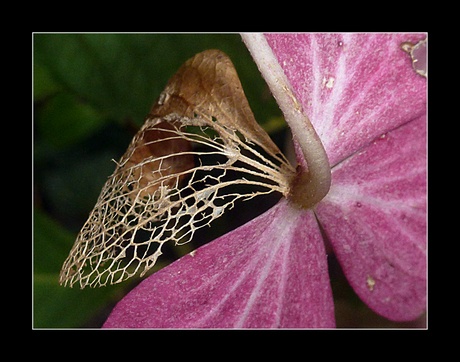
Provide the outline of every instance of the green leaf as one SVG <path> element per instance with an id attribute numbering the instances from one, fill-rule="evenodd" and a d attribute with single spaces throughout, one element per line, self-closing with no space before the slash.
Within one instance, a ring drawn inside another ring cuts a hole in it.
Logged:
<path id="1" fill-rule="evenodd" d="M 72 145 L 83 139 L 101 127 L 106 122 L 90 105 L 80 102 L 74 97 L 68 94 L 58 94 L 47 102 L 44 105 L 36 114 L 36 125 L 44 140 L 57 148 L 61 148 Z"/>
<path id="2" fill-rule="evenodd" d="M 58 223 L 50 218 L 46 213 L 38 209 L 34 209 L 34 229 L 34 273 L 50 274 L 54 273 L 55 274 L 59 273 L 60 268 L 65 258 L 67 257 L 69 249 L 72 245 L 76 237 L 76 236 L 65 229 Z"/>
<path id="3" fill-rule="evenodd" d="M 38 61 L 34 61 L 33 68 L 33 85 L 34 101 L 38 101 L 60 90 L 59 86 L 52 78 L 48 72 L 46 68 L 40 65 Z"/>

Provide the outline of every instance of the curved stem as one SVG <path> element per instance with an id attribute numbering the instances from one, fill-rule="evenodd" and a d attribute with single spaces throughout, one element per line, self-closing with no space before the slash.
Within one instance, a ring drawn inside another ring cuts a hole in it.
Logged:
<path id="1" fill-rule="evenodd" d="M 304 111 L 301 104 L 297 99 L 287 78 L 277 59 L 263 34 L 241 34 L 244 41 L 284 115 L 286 121 L 292 130 L 293 136 L 299 144 L 307 164 L 308 170 L 298 165 L 298 175 L 293 181 L 290 197 L 295 204 L 305 208 L 310 208 L 314 206 L 325 197 L 329 190 L 331 182 L 331 172 L 328 158 L 321 141 Z"/>

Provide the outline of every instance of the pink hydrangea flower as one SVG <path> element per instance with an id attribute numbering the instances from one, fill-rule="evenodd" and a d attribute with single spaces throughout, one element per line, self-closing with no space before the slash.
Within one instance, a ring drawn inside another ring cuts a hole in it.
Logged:
<path id="1" fill-rule="evenodd" d="M 127 295 L 115 308 L 105 324 L 105 328 L 331 328 L 335 326 L 333 298 L 328 274 L 327 259 L 320 224 L 327 236 L 349 282 L 361 299 L 373 310 L 385 317 L 397 321 L 413 320 L 426 309 L 426 78 L 414 71 L 411 57 L 400 48 L 403 42 L 416 43 L 425 38 L 425 34 L 269 34 L 263 39 L 278 62 L 264 62 L 266 48 L 256 46 L 250 36 L 243 37 L 286 117 L 287 122 L 293 131 L 298 163 L 305 166 L 304 149 L 308 147 L 307 126 L 296 119 L 295 111 L 308 116 L 325 149 L 331 168 L 331 186 L 326 196 L 312 208 L 304 209 L 285 199 L 257 218 L 185 256 L 149 277 Z M 292 90 L 280 94 L 268 79 L 281 68 Z"/>

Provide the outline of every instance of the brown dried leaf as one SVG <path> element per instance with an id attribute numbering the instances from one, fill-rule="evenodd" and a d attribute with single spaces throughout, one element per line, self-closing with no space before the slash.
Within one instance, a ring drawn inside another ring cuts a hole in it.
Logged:
<path id="1" fill-rule="evenodd" d="M 270 153 L 279 155 L 280 151 L 260 125 L 256 121 L 248 103 L 236 71 L 229 57 L 221 51 L 213 49 L 205 51 L 196 55 L 185 63 L 170 80 L 150 112 L 150 117 L 164 116 L 173 112 L 181 116 L 192 118 L 196 114 L 210 114 L 222 125 L 230 129 L 239 131 L 249 140 L 260 146 Z"/>
<path id="2" fill-rule="evenodd" d="M 127 161 L 124 165 L 123 170 L 128 169 L 132 169 L 132 175 L 133 179 L 139 180 L 140 197 L 145 197 L 149 195 L 153 195 L 160 187 L 160 183 L 154 182 L 163 177 L 168 179 L 163 184 L 163 186 L 173 187 L 176 183 L 179 184 L 185 176 L 184 172 L 194 167 L 194 160 L 193 156 L 190 152 L 192 148 L 190 142 L 184 139 L 170 139 L 174 126 L 168 122 L 161 122 L 156 129 L 147 129 L 139 134 L 133 143 L 134 152 L 129 157 Z M 137 197 L 136 189 L 130 192 L 131 197 Z M 167 178 L 167 176 L 180 173 L 180 176 L 173 178 Z M 176 156 L 168 157 L 167 156 L 176 154 Z"/>
<path id="3" fill-rule="evenodd" d="M 151 268 L 162 253 L 161 248 L 165 242 L 172 240 L 179 245 L 190 241 L 196 230 L 207 226 L 228 208 L 232 208 L 236 200 L 246 200 L 259 195 L 277 191 L 286 196 L 289 192 L 290 182 L 295 172 L 266 133 L 256 122 L 250 109 L 233 65 L 225 54 L 217 50 L 209 50 L 197 55 L 185 63 L 171 79 L 153 107 L 143 126 L 136 135 L 103 188 L 96 204 L 79 234 L 61 271 L 59 283 L 72 286 L 78 282 L 82 288 L 88 285 L 93 287 L 120 282 L 141 271 L 141 277 Z M 251 186 L 238 193 L 234 191 L 235 185 Z M 254 143 L 264 149 L 267 155 L 256 149 Z"/>

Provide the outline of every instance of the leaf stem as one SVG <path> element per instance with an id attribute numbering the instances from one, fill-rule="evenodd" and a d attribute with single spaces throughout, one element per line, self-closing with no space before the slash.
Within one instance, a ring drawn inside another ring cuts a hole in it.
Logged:
<path id="1" fill-rule="evenodd" d="M 294 94 L 292 87 L 272 50 L 268 44 L 264 34 L 241 34 L 243 39 L 264 78 L 284 115 L 286 121 L 291 128 L 294 139 L 298 142 L 309 169 L 301 165 L 296 168 L 298 173 L 291 185 L 290 198 L 292 202 L 304 208 L 310 208 L 314 206 L 325 197 L 329 190 L 331 182 L 331 172 L 328 157 L 320 139 L 303 109 L 301 104 Z"/>

